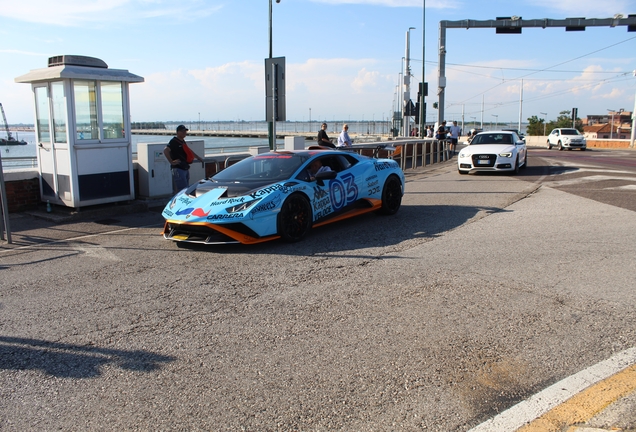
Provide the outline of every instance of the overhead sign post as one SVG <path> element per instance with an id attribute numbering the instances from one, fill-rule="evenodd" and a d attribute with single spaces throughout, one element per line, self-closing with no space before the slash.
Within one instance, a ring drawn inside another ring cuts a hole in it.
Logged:
<path id="1" fill-rule="evenodd" d="M 561 27 L 568 31 L 584 31 L 586 27 L 605 27 L 612 28 L 626 25 L 628 33 L 636 31 L 636 14 L 631 14 L 626 17 L 619 14 L 612 18 L 598 19 L 575 18 L 557 19 L 523 19 L 519 16 L 499 17 L 495 20 L 475 20 L 469 19 L 457 21 L 450 21 L 444 20 L 439 22 L 438 80 L 438 120 L 441 124 L 444 119 L 446 77 L 445 77 L 446 39 L 446 28 L 454 28 L 470 29 L 475 28 L 495 28 L 496 33 L 521 34 L 523 28 L 532 27 L 536 28 Z"/>

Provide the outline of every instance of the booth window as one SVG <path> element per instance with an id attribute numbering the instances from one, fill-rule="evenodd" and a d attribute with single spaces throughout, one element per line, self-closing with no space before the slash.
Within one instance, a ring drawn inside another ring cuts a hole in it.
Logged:
<path id="1" fill-rule="evenodd" d="M 35 87 L 36 115 L 38 138 L 38 143 L 50 143 L 49 114 L 49 106 L 48 89 L 44 86 Z"/>
<path id="2" fill-rule="evenodd" d="M 101 90 L 102 114 L 102 119 L 105 139 L 115 139 L 124 137 L 124 123 L 122 82 L 101 82 L 100 88 Z"/>
<path id="3" fill-rule="evenodd" d="M 64 91 L 64 86 L 63 82 L 60 81 L 51 83 L 51 98 L 53 109 L 54 140 L 55 143 L 67 143 L 67 138 L 66 131 L 67 133 L 66 112 L 66 101 Z"/>
<path id="4" fill-rule="evenodd" d="M 94 81 L 74 81 L 74 91 L 76 122 L 76 140 L 95 140 L 99 139 L 99 134 L 96 99 L 96 85 Z"/>

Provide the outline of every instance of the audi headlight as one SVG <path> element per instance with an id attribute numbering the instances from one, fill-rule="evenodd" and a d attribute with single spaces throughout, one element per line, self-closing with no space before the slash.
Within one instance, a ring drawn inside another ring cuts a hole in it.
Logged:
<path id="1" fill-rule="evenodd" d="M 512 152 L 503 152 L 505 153 L 500 153 L 499 156 L 502 157 L 507 158 L 511 158 L 513 154 Z"/>
<path id="2" fill-rule="evenodd" d="M 467 153 L 460 152 L 459 157 L 459 158 L 463 158 L 470 157 L 470 155 L 471 154 Z"/>
<path id="3" fill-rule="evenodd" d="M 227 213 L 233 213 L 245 211 L 262 199 L 260 198 L 253 200 L 242 203 L 229 207 L 225 209 Z"/>

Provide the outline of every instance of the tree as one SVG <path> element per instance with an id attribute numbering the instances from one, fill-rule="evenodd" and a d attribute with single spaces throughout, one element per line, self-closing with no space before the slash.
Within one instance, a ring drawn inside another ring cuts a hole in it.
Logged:
<path id="1" fill-rule="evenodd" d="M 558 117 L 554 125 L 550 128 L 552 122 L 548 125 L 548 129 L 551 130 L 555 128 L 572 128 L 573 124 L 571 114 L 572 114 L 570 110 L 565 110 L 560 112 Z M 583 127 L 581 119 L 577 117 L 575 120 L 575 128 L 581 132 L 583 132 Z"/>
<path id="2" fill-rule="evenodd" d="M 533 136 L 542 136 L 544 133 L 544 119 L 540 119 L 536 116 L 531 116 L 533 117 L 528 118 L 528 125 L 526 129 L 526 135 Z"/>
<path id="3" fill-rule="evenodd" d="M 565 110 L 560 112 L 558 118 L 555 120 L 547 122 L 543 119 L 539 119 L 537 116 L 533 116 L 527 119 L 529 124 L 526 129 L 526 134 L 530 136 L 540 136 L 544 135 L 544 130 L 548 135 L 554 128 L 572 128 L 571 110 Z M 583 124 L 581 119 L 577 117 L 575 121 L 575 128 L 581 132 L 583 132 Z M 543 128 L 545 123 L 545 129 Z"/>

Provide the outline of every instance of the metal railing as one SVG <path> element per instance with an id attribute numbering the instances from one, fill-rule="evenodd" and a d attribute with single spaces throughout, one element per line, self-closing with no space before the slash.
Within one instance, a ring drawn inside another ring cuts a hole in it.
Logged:
<path id="1" fill-rule="evenodd" d="M 38 167 L 37 158 L 35 157 L 14 157 L 2 156 L 2 162 L 4 171 L 11 170 L 15 170 L 36 168 Z"/>
<path id="2" fill-rule="evenodd" d="M 422 139 L 411 139 L 407 138 L 399 139 L 393 141 L 377 143 L 380 144 L 389 144 L 396 148 L 396 151 L 385 156 L 397 161 L 403 171 L 410 169 L 415 169 L 450 160 L 451 156 L 450 151 L 450 140 Z"/>
<path id="3" fill-rule="evenodd" d="M 368 146 L 373 144 L 394 146 L 397 150 L 391 154 L 387 152 L 381 156 L 391 158 L 398 161 L 402 170 L 413 169 L 449 160 L 450 156 L 449 140 L 423 139 L 398 139 L 391 141 L 384 141 L 372 143 L 364 143 Z M 215 173 L 240 160 L 250 156 L 250 153 L 236 153 L 232 154 L 224 153 L 228 150 L 235 150 L 239 148 L 231 148 L 209 149 L 216 153 L 204 156 L 207 165 L 212 163 L 213 167 L 211 171 Z M 38 168 L 37 157 L 2 157 L 4 171 Z M 133 160 L 137 161 L 137 153 L 132 153 Z M 353 148 L 355 151 L 355 143 Z"/>

